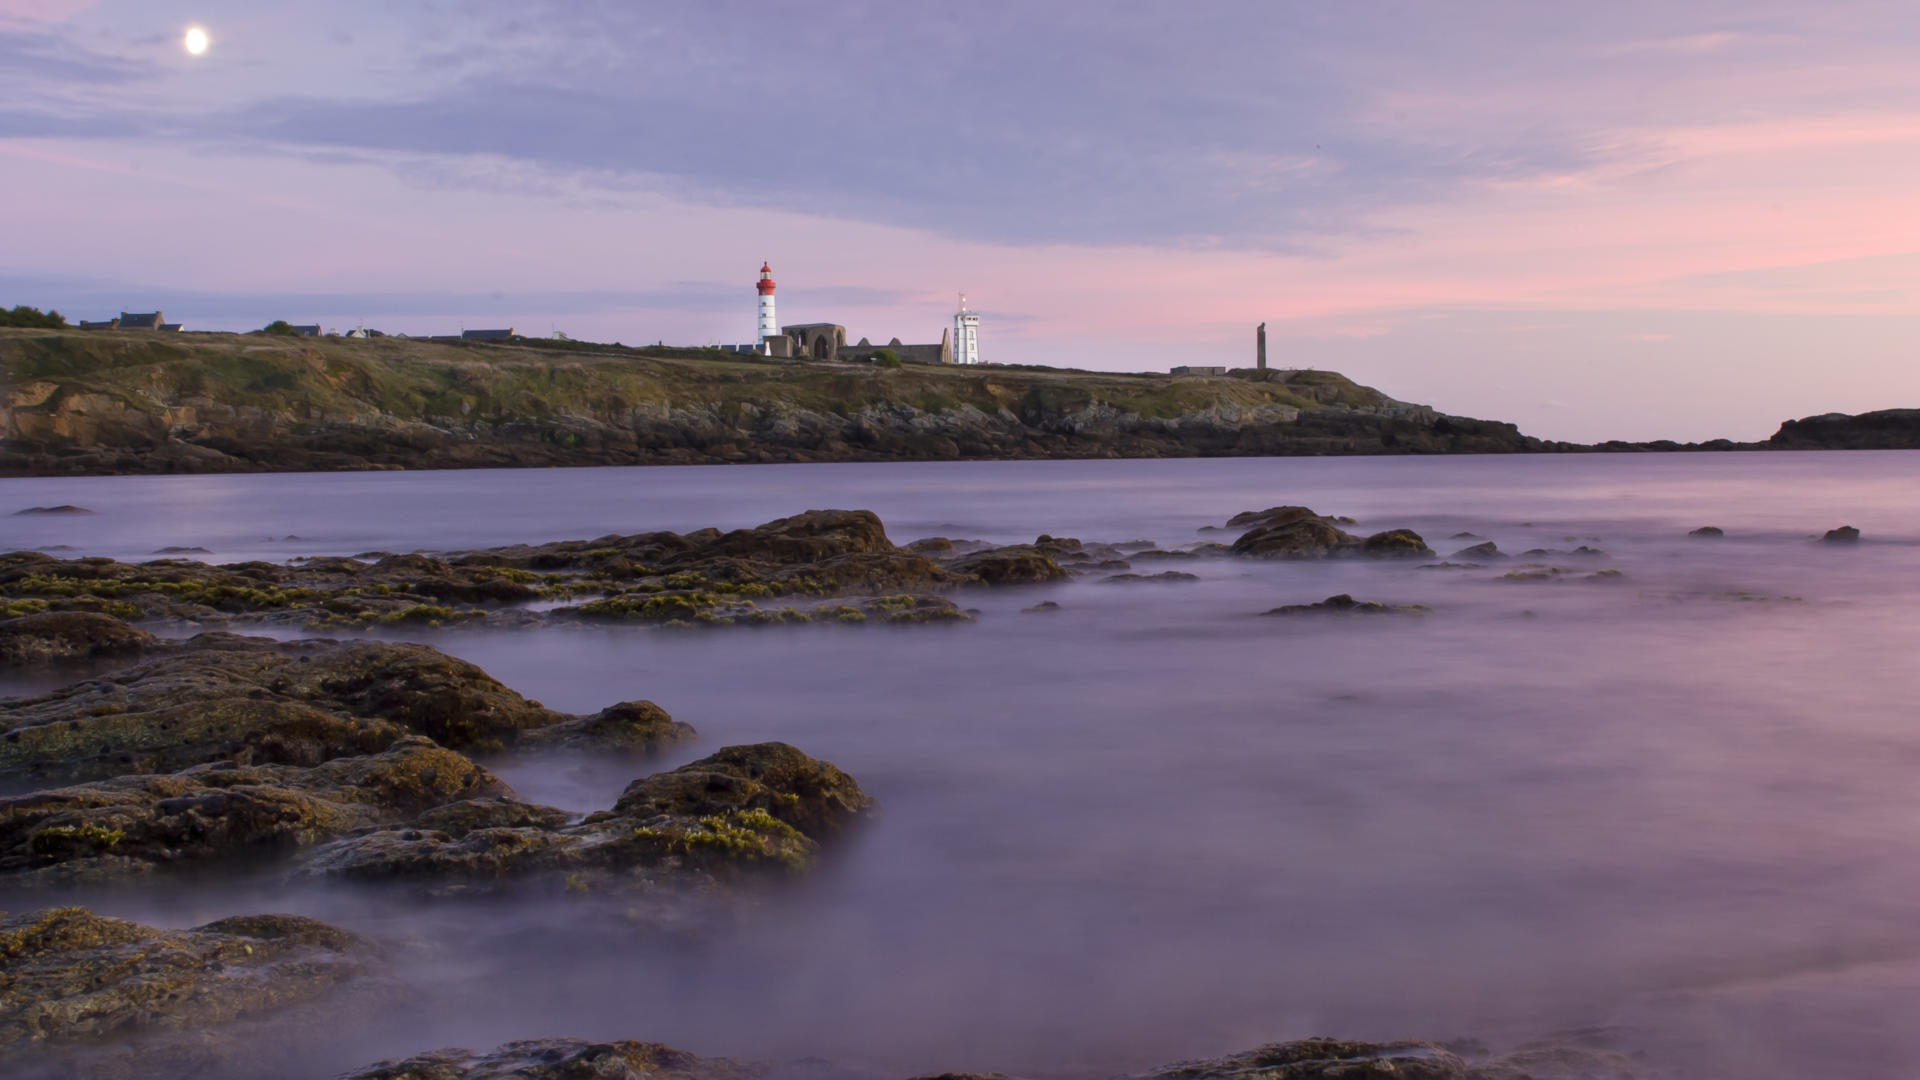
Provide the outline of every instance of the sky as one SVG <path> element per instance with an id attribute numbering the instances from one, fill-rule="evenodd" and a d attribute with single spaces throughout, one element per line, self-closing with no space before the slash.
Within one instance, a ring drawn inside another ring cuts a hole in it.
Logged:
<path id="1" fill-rule="evenodd" d="M 856 338 L 936 341 L 963 290 L 981 317 L 983 360 L 1116 370 L 1252 363 L 1255 325 L 1267 323 L 1271 364 L 1337 370 L 1397 397 L 1562 440 L 1764 438 L 1788 417 L 1920 405 L 1920 5 L 1908 0 L 1626 0 L 1580 5 L 1518 0 L 1060 0 L 934 5 L 882 0 L 400 0 L 275 3 L 268 0 L 0 0 L 0 303 L 55 307 L 74 320 L 158 307 L 191 329 L 252 329 L 274 319 L 421 334 L 505 326 L 590 340 L 704 345 L 752 340 L 759 264 L 773 264 L 781 322 L 838 321 Z M 210 37 L 200 56 L 182 47 L 189 26 Z"/>

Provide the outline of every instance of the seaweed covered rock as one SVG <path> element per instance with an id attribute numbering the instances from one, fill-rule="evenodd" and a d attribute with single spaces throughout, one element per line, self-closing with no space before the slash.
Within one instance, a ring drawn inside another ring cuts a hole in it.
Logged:
<path id="1" fill-rule="evenodd" d="M 1325 518 L 1311 516 L 1307 517 L 1284 517 L 1276 523 L 1257 525 L 1241 536 L 1230 546 L 1233 555 L 1271 559 L 1296 559 L 1321 558 L 1348 552 L 1359 547 L 1362 541 L 1340 529 Z"/>
<path id="2" fill-rule="evenodd" d="M 400 1060 L 385 1061 L 345 1075 L 338 1080 L 585 1080 L 590 1078 L 668 1080 L 756 1080 L 767 1073 L 767 1066 L 724 1058 L 703 1058 L 659 1044 L 629 1041 L 599 1042 L 563 1038 L 511 1042 L 483 1054 L 462 1048 L 443 1049 Z"/>
<path id="3" fill-rule="evenodd" d="M 304 870 L 313 875 L 424 881 L 500 881 L 545 873 L 550 885 L 563 878 L 569 888 L 652 887 L 663 883 L 716 880 L 764 871 L 791 872 L 806 868 L 820 847 L 872 809 L 873 803 L 844 772 L 780 742 L 727 748 L 675 770 L 633 782 L 609 811 L 596 812 L 574 826 L 529 815 L 525 823 L 492 825 L 460 819 L 458 832 L 446 819 L 472 817 L 449 806 L 408 825 L 345 838 L 313 851 Z"/>
<path id="4" fill-rule="evenodd" d="M 1435 555 L 1419 534 L 1409 529 L 1395 529 L 1372 534 L 1362 542 L 1361 553 L 1371 557 L 1396 558 L 1429 558 Z"/>
<path id="5" fill-rule="evenodd" d="M 1375 1043 L 1316 1038 L 1269 1045 L 1224 1058 L 1171 1065 L 1132 1080 L 1468 1080 L 1468 1066 L 1458 1055 L 1436 1044 L 1414 1041 Z"/>
<path id="6" fill-rule="evenodd" d="M 595 714 L 521 732 L 517 745 L 573 749 L 616 749 L 640 753 L 651 753 L 693 736 L 694 732 L 691 726 L 673 719 L 664 709 L 651 701 L 632 701 L 615 704 Z"/>
<path id="7" fill-rule="evenodd" d="M 1306 507 L 1288 505 L 1272 507 L 1264 510 L 1243 512 L 1235 515 L 1227 521 L 1227 528 L 1251 528 L 1255 527 L 1278 528 L 1308 519 L 1320 519 L 1332 522 L 1332 518 L 1323 516 Z"/>
<path id="8" fill-rule="evenodd" d="M 1491 541 L 1487 541 L 1460 549 L 1447 556 L 1448 559 L 1500 559 L 1508 557 L 1500 551 L 1495 543 Z"/>
<path id="9" fill-rule="evenodd" d="M 154 636 L 105 614 L 86 612 L 59 612 L 47 611 L 0 621 L 0 666 L 8 666 L 134 655 L 158 642 Z"/>
<path id="10" fill-rule="evenodd" d="M 308 1004 L 375 970 L 367 942 L 313 919 L 289 915 L 253 915 L 225 919 L 189 930 L 162 930 L 97 915 L 80 907 L 45 909 L 0 920 L 0 1059 L 24 1068 L 48 1048 L 123 1040 L 153 1031 L 192 1031 Z"/>
<path id="11" fill-rule="evenodd" d="M 966 554 L 948 563 L 947 570 L 981 584 L 992 585 L 1036 584 L 1064 580 L 1071 575 L 1053 557 L 1036 545 L 1009 545 Z"/>
<path id="12" fill-rule="evenodd" d="M 409 736 L 378 754 L 333 759 L 312 767 L 207 764 L 168 775 L 127 776 L 0 799 L 0 873 L 23 885 L 121 877 L 168 865 L 280 853 L 368 827 L 412 819 L 426 810 L 459 800 L 510 795 L 510 790 L 483 767 L 422 737 Z"/>
<path id="13" fill-rule="evenodd" d="M 692 730 L 646 702 L 624 703 L 590 717 L 572 717 L 528 700 L 472 665 L 420 644 L 315 640 L 289 643 L 208 632 L 170 649 L 159 658 L 38 696 L 0 704 L 0 777 L 59 783 L 109 776 L 170 771 L 208 762 L 311 765 L 336 757 L 379 752 L 409 734 L 422 734 L 454 749 L 495 750 L 552 728 L 544 742 L 572 746 L 605 745 L 646 751 L 687 736 Z"/>
<path id="14" fill-rule="evenodd" d="M 1432 609 L 1424 605 L 1389 605 L 1373 601 L 1357 601 L 1348 594 L 1337 594 L 1317 603 L 1284 605 L 1269 610 L 1261 614 L 1272 616 L 1320 615 L 1331 614 L 1341 615 L 1348 614 L 1366 615 L 1389 614 L 1430 614 Z"/>

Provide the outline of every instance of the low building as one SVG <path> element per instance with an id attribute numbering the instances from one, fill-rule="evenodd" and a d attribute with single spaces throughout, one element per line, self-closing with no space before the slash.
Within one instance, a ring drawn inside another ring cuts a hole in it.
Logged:
<path id="1" fill-rule="evenodd" d="M 511 342 L 520 338 L 511 327 L 505 329 L 463 330 L 459 340 L 476 341 Z"/>
<path id="2" fill-rule="evenodd" d="M 840 350 L 846 347 L 846 330 L 844 326 L 828 323 L 807 323 L 781 327 L 782 336 L 788 341 L 789 356 L 819 360 L 838 360 Z"/>
<path id="3" fill-rule="evenodd" d="M 295 335 L 305 337 L 318 337 L 322 335 L 322 327 L 317 324 L 290 324 L 290 329 Z"/>
<path id="4" fill-rule="evenodd" d="M 1183 365 L 1170 368 L 1170 374 L 1177 376 L 1187 375 L 1198 376 L 1223 376 L 1227 374 L 1227 368 L 1223 366 L 1210 366 Z"/>
<path id="5" fill-rule="evenodd" d="M 911 345 L 902 343 L 900 338 L 894 337 L 884 346 L 874 346 L 864 337 L 855 345 L 842 350 L 839 358 L 844 360 L 871 361 L 883 350 L 889 351 L 902 362 L 928 364 L 951 364 L 955 360 L 950 333 L 943 330 L 941 341 L 937 343 Z"/>
<path id="6" fill-rule="evenodd" d="M 123 311 L 116 321 L 118 329 L 143 329 L 167 332 L 179 332 L 182 324 L 165 322 L 163 314 L 157 311 L 149 313 L 129 313 Z"/>
<path id="7" fill-rule="evenodd" d="M 81 320 L 78 324 L 78 328 L 82 330 L 112 330 L 118 328 L 119 324 L 117 319 L 102 321 L 93 321 Z"/>

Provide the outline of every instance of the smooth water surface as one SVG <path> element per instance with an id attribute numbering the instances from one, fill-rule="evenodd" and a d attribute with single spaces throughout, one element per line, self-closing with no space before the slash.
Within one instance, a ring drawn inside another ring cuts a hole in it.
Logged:
<path id="1" fill-rule="evenodd" d="M 1603 549 L 1446 571 L 1411 563 L 1199 561 L 1135 566 L 1197 572 L 1197 584 L 1072 584 L 966 593 L 973 625 L 672 633 L 627 627 L 419 633 L 530 696 L 570 712 L 648 697 L 700 730 L 702 740 L 656 763 L 516 762 L 499 769 L 525 797 L 583 812 L 608 805 L 627 779 L 737 743 L 779 738 L 843 767 L 883 803 L 882 815 L 819 873 L 729 924 L 668 943 L 541 907 L 440 908 L 384 893 L 322 892 L 276 880 L 83 897 L 104 911 L 184 926 L 247 909 L 303 910 L 381 935 L 441 943 L 415 971 L 426 995 L 389 1030 L 346 1041 L 313 1075 L 394 1053 L 556 1034 L 654 1039 L 703 1053 L 866 1062 L 899 1075 L 953 1068 L 1091 1077 L 1298 1036 L 1480 1038 L 1496 1046 L 1572 1026 L 1624 1023 L 1649 1053 L 1708 1077 L 1891 1076 L 1920 1058 L 1920 613 L 1920 453 L 1833 453 L 901 464 L 0 481 L 0 544 L 139 558 L 165 545 L 208 547 L 216 560 L 485 546 L 667 528 L 738 527 L 818 506 L 876 510 L 898 543 L 929 535 L 1009 541 L 1052 535 L 1190 546 L 1235 512 L 1289 502 L 1360 519 L 1355 532 L 1411 526 L 1444 554 L 1488 536 L 1505 551 Z M 1434 608 L 1426 617 L 1262 618 L 1260 611 L 1337 594 Z M 1560 580 L 1518 583 L 1500 577 L 1525 560 L 1569 568 Z M 8 517 L 16 508 L 61 503 L 89 506 L 91 517 Z M 1857 546 L 1811 539 L 1841 523 L 1864 531 Z M 1728 531 L 1720 542 L 1685 536 L 1707 523 Z"/>

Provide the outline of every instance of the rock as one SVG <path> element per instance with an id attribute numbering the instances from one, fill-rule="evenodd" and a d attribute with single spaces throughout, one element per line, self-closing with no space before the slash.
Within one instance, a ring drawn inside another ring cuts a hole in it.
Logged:
<path id="1" fill-rule="evenodd" d="M 1689 537 L 1701 539 L 1717 539 L 1725 536 L 1724 530 L 1718 527 L 1710 526 L 1704 526 L 1692 530 L 1688 533 Z"/>
<path id="2" fill-rule="evenodd" d="M 1137 561 L 1189 561 L 1201 558 L 1201 552 L 1192 550 L 1171 550 L 1154 549 L 1135 552 L 1131 558 Z M 1225 545 L 1204 545 L 1209 549 L 1225 549 Z"/>
<path id="3" fill-rule="evenodd" d="M 156 550 L 154 554 L 166 555 L 177 554 L 212 554 L 212 550 L 198 546 L 166 546 Z"/>
<path id="4" fill-rule="evenodd" d="M 1408 557 L 1429 558 L 1435 555 L 1420 535 L 1408 529 L 1395 529 L 1374 534 L 1366 538 L 1361 549 L 1365 555 L 1373 557 L 1403 558 Z"/>
<path id="5" fill-rule="evenodd" d="M 618 749 L 638 753 L 653 753 L 694 736 L 691 725 L 676 721 L 659 706 L 649 701 L 634 701 L 615 704 L 595 714 L 521 732 L 516 745 L 534 747 L 557 747 L 571 749 Z"/>
<path id="6" fill-rule="evenodd" d="M 1861 535 L 1859 529 L 1849 526 L 1842 526 L 1826 532 L 1822 538 L 1824 542 L 1833 543 L 1853 543 L 1858 541 Z"/>
<path id="7" fill-rule="evenodd" d="M 1373 601 L 1363 602 L 1357 601 L 1347 594 L 1337 594 L 1317 603 L 1286 605 L 1265 611 L 1263 615 L 1367 614 L 1430 614 L 1432 609 L 1424 605 L 1388 605 Z"/>
<path id="8" fill-rule="evenodd" d="M 55 506 L 36 506 L 16 511 L 13 516 L 54 515 L 90 515 L 96 512 L 80 506 L 63 504 Z"/>
<path id="9" fill-rule="evenodd" d="M 422 813 L 410 823 L 410 828 L 438 831 L 457 838 L 482 829 L 525 828 L 557 829 L 569 823 L 575 816 L 556 808 L 521 802 L 510 796 L 489 796 L 444 804 Z"/>
<path id="10" fill-rule="evenodd" d="M 543 1039 L 511 1042 L 484 1054 L 461 1048 L 444 1049 L 401 1060 L 387 1061 L 341 1076 L 338 1080 L 599 1080 L 756 1080 L 768 1072 L 767 1066 L 724 1058 L 701 1058 L 660 1044 L 628 1041 L 594 1042 L 577 1039 Z"/>
<path id="11" fill-rule="evenodd" d="M 1447 557 L 1449 559 L 1497 559 L 1506 557 L 1491 540 L 1458 550 Z"/>
<path id="12" fill-rule="evenodd" d="M 1469 531 L 1461 531 L 1451 536 L 1450 539 L 1455 540 L 1470 540 L 1477 541 L 1486 540 L 1487 538 Z"/>
<path id="13" fill-rule="evenodd" d="M 367 880 L 464 881 L 491 882 L 545 874 L 549 886 L 564 878 L 567 888 L 650 888 L 663 881 L 712 881 L 768 872 L 789 873 L 806 869 L 820 846 L 872 811 L 873 801 L 844 773 L 781 742 L 724 748 L 710 757 L 631 783 L 610 810 L 591 814 L 576 825 L 561 825 L 532 810 L 525 825 L 486 826 L 487 814 L 523 812 L 485 804 L 468 809 L 442 808 L 410 825 L 353 836 L 316 849 L 305 862 L 305 873 Z M 451 818 L 466 831 L 432 827 Z"/>
<path id="14" fill-rule="evenodd" d="M 558 713 L 526 699 L 473 665 L 423 645 L 390 642 L 276 641 L 215 633 L 200 635 L 145 663 L 35 697 L 13 699 L 0 704 L 0 776 L 50 783 L 171 770 L 208 762 L 314 765 L 334 757 L 379 752 L 411 732 L 455 749 L 498 750 L 532 736 L 538 744 L 646 750 L 686 737 L 692 732 L 647 702 L 624 703 L 587 718 Z"/>
<path id="15" fill-rule="evenodd" d="M 1066 579 L 1070 574 L 1036 545 L 1010 545 L 967 554 L 947 563 L 947 570 L 986 585 L 1038 584 Z"/>
<path id="16" fill-rule="evenodd" d="M 1033 606 L 1021 609 L 1022 613 L 1050 613 L 1063 610 L 1062 606 L 1054 601 L 1044 601 Z"/>
<path id="17" fill-rule="evenodd" d="M 906 550 L 935 557 L 940 557 L 955 554 L 957 549 L 953 541 L 944 537 L 931 537 L 915 541 L 905 545 Z"/>
<path id="18" fill-rule="evenodd" d="M 713 555 L 729 555 L 787 563 L 800 562 L 817 562 L 843 555 L 895 551 L 878 516 L 869 511 L 810 510 L 800 514 L 775 520 L 753 528 L 728 532 L 704 547 Z"/>
<path id="19" fill-rule="evenodd" d="M 1591 557 L 1606 557 L 1607 553 L 1603 550 L 1585 545 L 1581 545 L 1569 553 L 1574 556 Z"/>
<path id="20" fill-rule="evenodd" d="M 155 1031 L 193 1031 L 315 1003 L 342 986 L 375 971 L 366 941 L 315 920 L 291 915 L 255 915 L 224 919 L 189 930 L 160 930 L 94 914 L 82 908 L 65 906 L 0 919 L 0 1058 L 22 1066 L 49 1048 L 117 1041 Z"/>
<path id="21" fill-rule="evenodd" d="M 1227 528 L 1249 528 L 1253 527 L 1276 528 L 1311 519 L 1332 521 L 1331 517 L 1325 518 L 1308 508 L 1292 505 L 1271 507 L 1265 510 L 1243 512 L 1235 515 L 1227 521 Z"/>
<path id="22" fill-rule="evenodd" d="M 1358 549 L 1362 541 L 1320 517 L 1290 518 L 1281 524 L 1256 526 L 1237 539 L 1231 547 L 1232 554 L 1248 557 L 1285 559 L 1321 558 Z"/>
<path id="23" fill-rule="evenodd" d="M 1766 445 L 1775 449 L 1920 449 L 1920 409 L 1888 409 L 1854 415 L 1831 413 L 1784 421 Z"/>
<path id="24" fill-rule="evenodd" d="M 134 655 L 158 643 L 154 636 L 107 615 L 84 612 L 43 612 L 0 621 L 0 666 L 7 666 Z"/>
<path id="25" fill-rule="evenodd" d="M 1460 1057 L 1436 1044 L 1424 1042 L 1371 1043 L 1315 1038 L 1265 1046 L 1226 1058 L 1177 1064 L 1147 1073 L 1131 1080 L 1376 1080 L 1467 1080 L 1467 1064 Z"/>
<path id="26" fill-rule="evenodd" d="M 1201 579 L 1195 574 L 1169 570 L 1153 574 L 1122 573 L 1103 578 L 1101 583 L 1129 583 L 1152 582 L 1169 583 L 1197 581 Z"/>
<path id="27" fill-rule="evenodd" d="M 427 810 L 458 800 L 512 795 L 509 788 L 481 766 L 420 736 L 409 736 L 379 754 L 337 758 L 312 767 L 207 764 L 168 775 L 127 776 L 0 799 L 0 872 L 25 885 L 117 878 L 147 872 L 158 866 L 276 853 L 311 845 L 358 829 L 408 820 Z"/>

